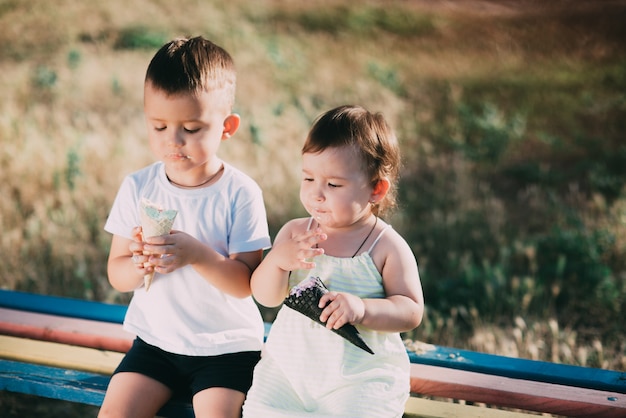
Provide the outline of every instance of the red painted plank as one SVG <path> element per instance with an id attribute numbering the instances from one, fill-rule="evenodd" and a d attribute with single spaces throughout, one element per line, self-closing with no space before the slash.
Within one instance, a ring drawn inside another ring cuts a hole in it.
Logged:
<path id="1" fill-rule="evenodd" d="M 29 312 L 0 308 L 0 334 L 80 346 L 119 352 L 127 352 L 135 336 L 123 330 L 120 324 Z"/>
<path id="2" fill-rule="evenodd" d="M 626 395 L 618 393 L 511 378 L 428 365 L 411 364 L 411 393 L 463 400 L 539 412 L 545 412 L 573 417 L 626 417 Z"/>
<path id="3" fill-rule="evenodd" d="M 409 356 L 412 363 L 443 367 L 491 375 L 576 387 L 583 387 L 596 390 L 601 390 L 626 394 L 626 372 L 542 361 L 491 354 L 441 346 L 426 345 L 417 353 L 409 351 Z"/>

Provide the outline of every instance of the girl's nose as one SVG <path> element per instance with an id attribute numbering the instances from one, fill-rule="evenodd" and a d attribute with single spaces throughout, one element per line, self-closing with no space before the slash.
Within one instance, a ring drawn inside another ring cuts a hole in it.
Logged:
<path id="1" fill-rule="evenodd" d="M 325 199 L 323 191 L 322 192 L 321 188 L 316 188 L 313 193 L 314 193 L 313 198 L 318 202 L 324 201 Z"/>

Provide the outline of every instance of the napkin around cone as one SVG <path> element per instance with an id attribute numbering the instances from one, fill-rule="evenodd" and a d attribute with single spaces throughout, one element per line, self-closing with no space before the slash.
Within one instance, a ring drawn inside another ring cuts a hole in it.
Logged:
<path id="1" fill-rule="evenodd" d="M 155 203 L 151 202 L 147 199 L 143 198 L 140 203 L 140 217 L 143 234 L 143 238 L 165 235 L 170 233 L 174 220 L 178 212 L 175 210 L 165 210 Z M 154 277 L 154 272 L 144 275 L 144 285 L 147 291 L 148 291 Z"/>
<path id="2" fill-rule="evenodd" d="M 306 316 L 324 327 L 326 324 L 320 320 L 320 316 L 323 309 L 318 306 L 320 298 L 329 291 L 319 277 L 315 277 L 311 276 L 292 288 L 289 295 L 285 299 L 283 303 L 290 308 Z M 356 346 L 371 354 L 375 353 L 370 349 L 362 338 L 358 330 L 351 324 L 346 324 L 339 328 L 331 330 Z"/>

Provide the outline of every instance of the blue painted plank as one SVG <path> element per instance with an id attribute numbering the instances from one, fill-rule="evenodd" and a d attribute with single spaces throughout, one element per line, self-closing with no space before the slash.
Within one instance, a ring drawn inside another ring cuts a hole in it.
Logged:
<path id="1" fill-rule="evenodd" d="M 128 306 L 55 296 L 35 294 L 24 292 L 5 290 L 0 290 L 0 307 L 71 317 L 117 323 L 122 323 Z"/>
<path id="2" fill-rule="evenodd" d="M 110 377 L 91 373 L 70 370 L 5 360 L 0 360 L 0 389 L 14 392 L 25 393 L 48 398 L 59 399 L 93 405 L 101 405 L 105 393 Z"/>
<path id="3" fill-rule="evenodd" d="M 0 360 L 0 390 L 34 395 L 48 398 L 80 403 L 97 406 L 101 406 L 110 377 L 98 374 L 64 369 L 47 366 L 24 363 L 7 360 Z M 159 412 L 159 417 L 172 418 L 193 418 L 194 415 L 190 400 L 174 399 L 164 406 Z"/>
<path id="4" fill-rule="evenodd" d="M 496 355 L 439 346 L 435 346 L 435 349 L 418 354 L 409 351 L 409 357 L 412 363 L 423 364 L 493 375 L 505 377 L 593 389 L 621 393 L 626 393 L 626 373 L 617 371 L 562 364 Z"/>

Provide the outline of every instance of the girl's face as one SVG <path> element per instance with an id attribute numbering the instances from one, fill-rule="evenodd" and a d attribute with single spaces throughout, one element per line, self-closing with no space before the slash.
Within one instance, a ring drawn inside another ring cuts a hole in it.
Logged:
<path id="1" fill-rule="evenodd" d="M 168 176 L 177 183 L 185 185 L 198 184 L 219 168 L 221 163 L 216 156 L 220 143 L 232 135 L 237 128 L 239 121 L 237 115 L 230 114 L 222 91 L 203 92 L 197 95 L 189 94 L 168 95 L 162 91 L 154 88 L 150 83 L 146 83 L 144 95 L 144 111 L 147 124 L 150 147 L 156 158 L 164 162 Z"/>
<path id="2" fill-rule="evenodd" d="M 338 228 L 349 226 L 366 217 L 372 212 L 369 203 L 372 196 L 373 190 L 369 179 L 364 170 L 361 160 L 353 146 L 331 147 L 317 153 L 305 153 L 302 157 L 302 181 L 300 191 L 300 199 L 306 209 L 321 225 L 332 228 Z"/>

